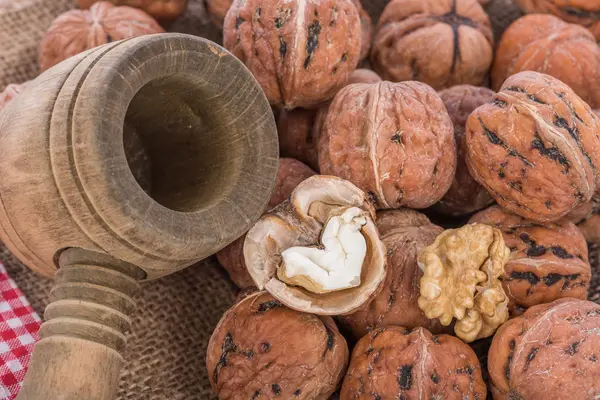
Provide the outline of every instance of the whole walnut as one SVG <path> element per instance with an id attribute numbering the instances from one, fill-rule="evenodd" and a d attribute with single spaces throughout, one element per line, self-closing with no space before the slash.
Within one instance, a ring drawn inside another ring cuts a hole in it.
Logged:
<path id="1" fill-rule="evenodd" d="M 107 1 L 100 1 L 93 4 L 89 10 L 71 10 L 62 14 L 55 19 L 41 42 L 39 58 L 40 69 L 43 71 L 70 57 L 92 48 L 114 41 L 140 36 L 149 34 L 165 32 L 156 21 L 142 10 L 126 6 L 118 7 Z"/>
<path id="2" fill-rule="evenodd" d="M 595 191 L 599 176 L 597 169 L 600 163 L 599 119 L 585 102 L 574 93 L 572 89 L 557 79 L 541 73 L 526 71 L 512 76 L 506 80 L 500 91 L 494 95 L 493 101 L 478 108 L 469 116 L 466 128 L 467 164 L 472 176 L 485 187 L 500 205 L 509 211 L 538 222 L 556 221 L 580 204 L 589 201 Z"/>
<path id="3" fill-rule="evenodd" d="M 534 400 L 595 399 L 600 391 L 600 361 L 600 336 L 598 332 L 600 325 L 600 306 L 593 302 L 575 299 L 560 299 L 552 303 L 535 306 L 527 310 L 523 316 L 512 319 L 500 328 L 494 338 L 489 352 L 488 367 L 492 382 L 492 390 L 495 400 Z"/>
<path id="4" fill-rule="evenodd" d="M 465 162 L 466 149 L 465 128 L 468 116 L 479 106 L 492 101 L 494 92 L 484 87 L 477 87 L 469 85 L 460 85 L 440 91 L 439 94 L 454 125 L 454 132 L 457 149 L 457 167 L 452 186 L 440 201 L 432 207 L 437 211 L 448 216 L 458 216 L 468 214 L 482 209 L 495 202 L 489 194 L 480 184 L 471 177 Z"/>
<path id="5" fill-rule="evenodd" d="M 250 69 L 260 84 L 271 103 L 289 109 L 300 107 L 310 108 L 331 99 L 344 84 L 359 62 L 361 41 L 360 17 L 353 0 L 321 0 L 317 1 L 291 0 L 284 2 L 277 0 L 235 0 L 225 18 L 224 31 L 224 45 Z"/>
<path id="6" fill-rule="evenodd" d="M 347 86 L 338 93 L 331 105 L 319 141 L 319 167 L 322 174 L 336 175 L 352 182 L 368 194 L 377 209 L 398 208 L 404 206 L 412 208 L 426 208 L 440 200 L 450 187 L 456 168 L 456 149 L 452 123 L 439 96 L 432 88 L 422 83 L 409 81 L 400 83 L 382 82 L 374 84 L 356 84 Z"/>
<path id="7" fill-rule="evenodd" d="M 437 90 L 459 84 L 483 85 L 492 61 L 493 53 L 493 34 L 488 16 L 476 0 L 391 0 L 385 9 L 377 27 L 371 53 L 371 65 L 385 80 L 396 81 L 418 80 L 428 84 Z"/>
<path id="8" fill-rule="evenodd" d="M 5 89 L 0 94 L 0 111 L 14 98 L 23 90 L 29 81 L 21 84 L 11 84 L 7 85 Z"/>
<path id="9" fill-rule="evenodd" d="M 406 399 L 482 400 L 486 398 L 486 386 L 482 379 L 481 368 L 476 355 L 470 347 L 457 338 L 449 335 L 434 336 L 424 328 L 417 328 L 411 331 L 403 327 L 391 326 L 374 330 L 360 340 L 352 352 L 349 368 L 342 385 L 340 400 Z"/>
<path id="10" fill-rule="evenodd" d="M 225 313 L 215 330 L 208 344 L 206 364 L 212 388 L 221 399 L 268 399 L 272 398 L 293 399 L 327 400 L 336 389 L 343 377 L 348 361 L 349 351 L 346 343 L 331 317 L 321 317 L 292 310 L 265 292 L 258 292 L 247 296 Z"/>
<path id="11" fill-rule="evenodd" d="M 546 13 L 553 14 L 565 21 L 581 25 L 587 28 L 593 33 L 597 40 L 600 40 L 600 23 L 598 15 L 600 15 L 600 1 L 596 0 L 514 0 L 521 10 L 527 13 L 537 14 Z"/>
<path id="12" fill-rule="evenodd" d="M 141 9 L 157 20 L 168 22 L 174 20 L 184 12 L 187 4 L 187 0 L 108 0 L 116 6 L 128 6 Z M 85 9 L 89 8 L 99 0 L 76 0 L 76 2 L 80 8 Z"/>
<path id="13" fill-rule="evenodd" d="M 497 91 L 508 77 L 522 71 L 535 71 L 550 75 L 560 80 L 573 89 L 574 92 L 592 107 L 600 107 L 600 81 L 596 78 L 600 73 L 600 48 L 591 32 L 581 26 L 567 23 L 552 15 L 540 14 L 533 14 L 522 17 L 509 26 L 498 45 L 491 74 L 492 86 Z"/>
<path id="14" fill-rule="evenodd" d="M 331 102 L 328 102 L 316 109 L 307 109 L 299 108 L 291 110 L 281 110 L 278 117 L 277 122 L 279 137 L 280 150 L 282 155 L 295 158 L 305 163 L 315 170 L 319 171 L 318 160 L 318 152 L 317 148 L 319 137 Z M 357 69 L 348 76 L 347 85 L 355 83 L 373 83 L 380 82 L 381 78 L 373 71 L 366 69 Z"/>
<path id="15" fill-rule="evenodd" d="M 470 221 L 487 224 L 501 230 L 506 244 L 511 250 L 510 258 L 504 268 L 502 283 L 512 305 L 527 308 L 538 304 L 547 303 L 563 297 L 586 299 L 591 277 L 591 269 L 588 259 L 588 250 L 584 236 L 572 222 L 562 220 L 552 223 L 540 224 L 516 215 L 508 213 L 497 205 L 475 214 Z"/>
<path id="16" fill-rule="evenodd" d="M 297 186 L 306 179 L 316 174 L 308 166 L 297 160 L 289 158 L 280 158 L 276 182 L 266 212 L 286 200 Z M 227 272 L 231 280 L 240 288 L 244 288 L 254 286 L 254 282 L 248 272 L 244 261 L 243 248 L 245 237 L 244 235 L 223 249 L 216 253 L 217 259 Z"/>
<path id="17" fill-rule="evenodd" d="M 381 238 L 387 249 L 387 271 L 386 278 L 379 293 L 368 305 L 349 315 L 338 317 L 339 321 L 348 328 L 357 339 L 362 337 L 374 329 L 392 325 L 398 325 L 411 329 L 415 327 L 424 327 L 435 333 L 443 332 L 443 326 L 436 320 L 429 320 L 418 306 L 419 288 L 419 281 L 423 274 L 417 263 L 417 257 L 422 250 L 433 243 L 438 235 L 442 233 L 443 229 L 431 223 L 427 217 L 420 213 L 409 209 L 382 211 L 378 212 L 376 224 Z"/>

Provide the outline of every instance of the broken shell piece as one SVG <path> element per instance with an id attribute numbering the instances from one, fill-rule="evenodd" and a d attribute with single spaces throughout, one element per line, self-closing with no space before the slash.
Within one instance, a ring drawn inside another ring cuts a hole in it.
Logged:
<path id="1" fill-rule="evenodd" d="M 420 282 L 420 296 L 418 300 L 419 306 L 428 318 L 438 318 L 444 326 L 448 326 L 455 317 L 457 321 L 454 328 L 457 336 L 466 342 L 491 336 L 498 327 L 508 319 L 508 298 L 504 292 L 499 279 L 510 256 L 510 250 L 506 247 L 500 230 L 481 224 L 471 224 L 458 229 L 447 230 L 437 237 L 436 241 L 421 253 L 418 262 L 424 274 Z"/>
<path id="2" fill-rule="evenodd" d="M 323 315 L 339 315 L 351 313 L 375 296 L 385 276 L 386 251 L 374 223 L 375 213 L 364 192 L 346 180 L 330 176 L 313 176 L 301 183 L 294 191 L 289 199 L 262 217 L 248 233 L 244 245 L 244 258 L 249 273 L 259 289 L 265 289 L 287 306 L 300 311 Z"/>

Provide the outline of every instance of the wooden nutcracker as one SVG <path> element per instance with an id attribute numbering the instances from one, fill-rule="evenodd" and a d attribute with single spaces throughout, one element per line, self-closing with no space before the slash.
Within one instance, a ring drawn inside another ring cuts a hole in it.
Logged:
<path id="1" fill-rule="evenodd" d="M 275 180 L 278 158 L 277 135 L 272 111 L 259 85 L 242 63 L 218 45 L 200 38 L 181 34 L 161 34 L 135 38 L 98 47 L 67 60 L 39 76 L 0 115 L 0 238 L 21 261 L 42 275 L 55 276 L 55 284 L 25 381 L 18 399 L 37 400 L 103 400 L 115 397 L 126 337 L 140 281 L 158 278 L 189 266 L 219 250 L 244 233 L 265 209 Z"/>

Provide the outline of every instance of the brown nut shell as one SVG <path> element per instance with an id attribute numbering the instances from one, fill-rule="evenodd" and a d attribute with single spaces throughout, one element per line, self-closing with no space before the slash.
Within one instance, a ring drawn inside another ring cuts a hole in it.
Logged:
<path id="1" fill-rule="evenodd" d="M 322 315 L 341 315 L 353 312 L 375 296 L 385 278 L 386 272 L 385 246 L 381 241 L 374 222 L 375 213 L 363 192 L 351 183 L 337 177 L 317 175 L 307 179 L 298 186 L 291 195 L 290 199 L 263 216 L 247 234 L 244 246 L 244 257 L 249 272 L 258 288 L 265 289 L 280 301 L 289 307 L 301 311 Z M 360 286 L 328 293 L 315 293 L 298 286 L 289 285 L 278 279 L 277 273 L 282 261 L 281 253 L 288 248 L 296 246 L 319 246 L 320 236 L 325 224 L 335 212 L 353 207 L 362 209 L 367 222 L 361 230 L 367 244 L 367 252 L 361 271 Z"/>
<path id="2" fill-rule="evenodd" d="M 498 91 L 505 80 L 510 76 L 522 71 L 534 71 L 547 74 L 560 80 L 573 89 L 574 92 L 592 107 L 600 107 L 600 81 L 596 78 L 600 73 L 600 48 L 591 32 L 581 26 L 567 23 L 552 15 L 535 14 L 522 17 L 509 26 L 498 45 L 491 75 L 493 88 Z"/>
<path id="3" fill-rule="evenodd" d="M 97 46 L 110 42 L 149 34 L 165 32 L 162 27 L 150 16 L 141 10 L 127 6 L 117 7 L 107 1 L 100 1 L 93 4 L 89 10 L 70 10 L 57 17 L 53 22 L 42 41 L 40 47 L 39 63 L 41 72 L 70 57 Z"/>
<path id="4" fill-rule="evenodd" d="M 321 0 L 317 2 L 304 0 L 292 0 L 284 2 L 277 0 L 235 0 L 225 19 L 224 30 L 224 46 L 246 64 L 258 81 L 270 102 L 288 109 L 300 107 L 310 108 L 330 99 L 347 81 L 349 73 L 356 69 L 359 60 L 361 41 L 360 17 L 353 0 Z"/>
<path id="5" fill-rule="evenodd" d="M 443 229 L 431 223 L 425 215 L 409 209 L 380 211 L 377 214 L 377 225 L 381 238 L 387 249 L 387 273 L 381 291 L 368 305 L 349 315 L 338 317 L 339 322 L 350 330 L 355 338 L 360 338 L 376 328 L 394 325 L 402 326 L 411 329 L 417 327 L 423 327 L 435 333 L 445 331 L 439 321 L 428 319 L 419 307 L 417 302 L 419 295 L 419 281 L 423 274 L 417 263 L 417 257 L 424 248 L 432 244 Z"/>
<path id="6" fill-rule="evenodd" d="M 567 22 L 581 25 L 591 31 L 598 41 L 600 38 L 600 22 L 598 16 L 600 13 L 600 1 L 596 0 L 513 0 L 523 12 L 535 14 L 549 13 L 554 15 Z"/>
<path id="7" fill-rule="evenodd" d="M 467 163 L 472 176 L 483 185 L 502 207 L 526 218 L 541 222 L 556 221 L 565 215 L 578 205 L 589 201 L 596 189 L 600 164 L 600 121 L 586 103 L 561 81 L 541 73 L 527 71 L 511 76 L 494 96 L 493 101 L 478 108 L 469 116 L 466 129 Z"/>
<path id="8" fill-rule="evenodd" d="M 592 209 L 591 214 L 587 216 L 583 219 L 578 222 L 577 225 L 579 229 L 582 233 L 588 243 L 600 244 L 600 196 L 594 196 L 591 203 Z"/>
<path id="9" fill-rule="evenodd" d="M 183 13 L 186 7 L 188 0 L 108 0 L 113 4 L 117 6 L 128 6 L 140 9 L 159 21 L 163 21 L 167 22 L 175 19 Z M 88 9 L 99 0 L 76 0 L 76 2 L 81 9 Z"/>
<path id="10" fill-rule="evenodd" d="M 345 340 L 330 317 L 320 317 L 291 310 L 264 291 L 247 296 L 225 313 L 215 330 L 208 344 L 206 363 L 212 388 L 222 400 L 227 400 L 272 398 L 316 400 L 327 400 L 339 385 L 347 365 L 349 352 Z"/>
<path id="11" fill-rule="evenodd" d="M 392 0 L 386 7 L 379 21 L 371 53 L 371 65 L 385 80 L 398 81 L 417 80 L 426 83 L 437 90 L 460 84 L 482 85 L 492 62 L 493 52 L 493 34 L 488 16 L 476 0 Z"/>
<path id="12" fill-rule="evenodd" d="M 374 84 L 356 84 L 347 86 L 338 93 L 331 105 L 319 141 L 319 164 L 321 173 L 339 176 L 352 182 L 367 193 L 378 209 L 398 208 L 404 206 L 412 208 L 426 208 L 438 201 L 450 187 L 456 168 L 456 149 L 451 120 L 440 98 L 432 88 L 422 83 L 409 81 L 400 83 L 382 82 Z"/>
<path id="13" fill-rule="evenodd" d="M 484 104 L 492 101 L 494 92 L 488 88 L 469 85 L 459 85 L 438 92 L 454 125 L 454 132 L 457 149 L 457 167 L 455 176 L 451 187 L 441 200 L 432 207 L 441 214 L 452 216 L 460 216 L 480 210 L 491 204 L 495 201 L 480 184 L 472 178 L 465 161 L 466 151 L 465 127 L 468 117 L 475 109 Z"/>
<path id="14" fill-rule="evenodd" d="M 453 336 L 447 335 L 434 336 L 424 328 L 417 328 L 412 331 L 402 327 L 392 326 L 374 330 L 359 341 L 353 350 L 348 371 L 343 382 L 340 400 L 407 399 L 482 400 L 486 398 L 486 386 L 482 379 L 481 368 L 476 355 L 469 346 Z"/>
<path id="15" fill-rule="evenodd" d="M 600 391 L 600 361 L 600 336 L 598 332 L 600 324 L 600 306 L 593 302 L 574 299 L 561 299 L 552 303 L 535 306 L 526 311 L 523 316 L 510 320 L 500 328 L 494 338 L 489 352 L 488 367 L 493 384 L 494 400 L 533 399 L 555 400 L 574 399 L 593 399 Z"/>
<path id="16" fill-rule="evenodd" d="M 505 266 L 502 282 L 505 292 L 509 297 L 512 306 L 529 307 L 539 304 L 546 303 L 565 297 L 587 299 L 591 276 L 591 269 L 588 259 L 588 250 L 584 236 L 574 224 L 565 220 L 543 225 L 504 211 L 497 205 L 475 214 L 469 221 L 483 223 L 501 230 L 506 244 L 511 250 L 510 258 Z"/>

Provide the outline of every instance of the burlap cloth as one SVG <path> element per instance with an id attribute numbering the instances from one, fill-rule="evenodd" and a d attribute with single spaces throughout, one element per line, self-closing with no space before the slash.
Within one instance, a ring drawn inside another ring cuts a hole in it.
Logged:
<path id="1" fill-rule="evenodd" d="M 118 398 L 136 400 L 216 399 L 211 390 L 205 366 L 205 350 L 212 331 L 223 313 L 234 300 L 236 289 L 213 258 L 158 281 L 144 283 L 142 295 L 138 299 L 138 308 L 133 317 L 133 332 L 128 335 L 128 346 L 124 353 L 125 362 L 119 388 Z M 55 16 L 73 6 L 72 0 L 13 0 L 10 10 L 0 11 L 0 90 L 10 83 L 19 83 L 33 78 L 38 74 L 37 59 L 37 48 L 43 34 Z M 47 303 L 52 282 L 35 274 L 25 267 L 4 248 L 0 245 L 0 258 L 13 278 L 29 300 L 36 311 L 41 315 Z M 169 30 L 199 35 L 220 43 L 221 33 L 211 25 L 204 12 L 203 0 L 192 0 L 185 15 L 170 26 Z M 518 12 L 510 0 L 494 0 L 487 6 L 497 39 L 508 24 L 519 16 Z M 597 251 L 591 252 L 595 275 L 589 297 L 595 301 L 600 300 L 600 272 L 597 267 L 598 262 Z M 363 0 L 364 5 L 376 20 L 387 1 L 383 0 Z"/>

